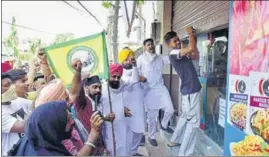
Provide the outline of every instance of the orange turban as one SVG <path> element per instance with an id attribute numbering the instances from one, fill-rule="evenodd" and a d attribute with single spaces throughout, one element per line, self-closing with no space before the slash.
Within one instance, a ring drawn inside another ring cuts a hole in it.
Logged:
<path id="1" fill-rule="evenodd" d="M 68 96 L 67 90 L 65 86 L 63 81 L 60 79 L 54 79 L 41 90 L 35 102 L 35 107 L 36 107 L 47 102 L 59 100 L 66 100 L 66 99 Z"/>
<path id="2" fill-rule="evenodd" d="M 133 51 L 129 49 L 123 49 L 125 50 L 121 50 L 119 53 L 118 57 L 119 63 L 121 63 L 127 59 L 129 55 L 130 56 L 134 57 L 135 55 Z"/>
<path id="3" fill-rule="evenodd" d="M 116 74 L 119 74 L 117 75 L 122 76 L 123 72 L 123 67 L 119 64 L 112 64 L 109 66 L 110 76 L 112 76 Z"/>

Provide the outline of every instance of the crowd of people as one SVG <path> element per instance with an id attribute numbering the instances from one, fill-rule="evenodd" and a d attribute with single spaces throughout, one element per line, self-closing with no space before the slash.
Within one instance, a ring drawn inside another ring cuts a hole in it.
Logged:
<path id="1" fill-rule="evenodd" d="M 71 87 L 68 90 L 63 81 L 55 76 L 50 67 L 43 49 L 39 49 L 37 59 L 29 63 L 29 70 L 14 68 L 8 62 L 2 63 L 1 85 L 2 107 L 2 149 L 3 155 L 16 156 L 95 156 L 143 156 L 138 151 L 138 147 L 145 142 L 145 127 L 148 122 L 149 135 L 148 140 L 152 146 L 158 146 L 156 139 L 157 116 L 161 108 L 164 112 L 164 116 L 160 124 L 161 130 L 173 134 L 168 147 L 181 145 L 179 155 L 191 155 L 193 152 L 200 114 L 199 93 L 201 87 L 194 67 L 191 60 L 199 58 L 195 43 L 195 38 L 192 26 L 185 28 L 190 36 L 190 45 L 186 48 L 181 48 L 181 43 L 175 32 L 168 32 L 163 39 L 171 50 L 168 56 L 156 54 L 153 39 L 146 39 L 143 44 L 145 52 L 136 59 L 133 51 L 127 47 L 119 52 L 119 63 L 109 64 L 109 80 L 103 80 L 98 77 L 87 72 L 82 72 L 82 64 L 80 60 L 76 59 L 71 62 L 74 73 Z M 182 81 L 181 90 L 183 97 L 183 112 L 174 131 L 168 126 L 169 121 L 174 113 L 173 106 L 170 95 L 163 81 L 162 70 L 165 66 L 170 64 L 174 67 Z"/>

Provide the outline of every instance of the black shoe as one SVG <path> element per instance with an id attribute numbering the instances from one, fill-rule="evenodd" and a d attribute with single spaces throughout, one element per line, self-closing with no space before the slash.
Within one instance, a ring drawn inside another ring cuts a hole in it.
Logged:
<path id="1" fill-rule="evenodd" d="M 144 156 L 144 155 L 137 153 L 134 155 L 132 156 Z"/>
<path id="2" fill-rule="evenodd" d="M 174 131 L 173 129 L 169 128 L 170 127 L 165 128 L 161 125 L 160 125 L 162 130 L 172 134 Z"/>
<path id="3" fill-rule="evenodd" d="M 158 144 L 156 140 L 154 139 L 152 139 L 148 138 L 149 141 L 152 146 L 158 146 Z"/>
<path id="4" fill-rule="evenodd" d="M 144 134 L 141 140 L 140 146 L 145 146 L 146 141 L 145 136 Z"/>

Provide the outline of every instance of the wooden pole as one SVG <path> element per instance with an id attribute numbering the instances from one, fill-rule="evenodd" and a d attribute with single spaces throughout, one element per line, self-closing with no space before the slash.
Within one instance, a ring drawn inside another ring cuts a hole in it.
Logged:
<path id="1" fill-rule="evenodd" d="M 114 156 L 116 156 L 116 144 L 115 135 L 113 121 L 111 122 L 112 128 L 112 132 L 113 144 Z M 113 111 L 112 108 L 112 104 L 110 90 L 109 82 L 108 84 L 109 78 L 110 77 L 109 75 L 107 82 L 107 86 L 109 99 L 110 113 L 114 112 Z M 108 68 L 109 70 L 109 66 L 108 53 L 107 55 L 107 62 Z M 104 36 L 105 34 L 106 36 L 106 31 L 104 29 Z M 105 40 L 105 36 L 104 37 Z M 106 52 L 107 54 L 107 51 Z"/>
<path id="2" fill-rule="evenodd" d="M 113 122 L 112 120 L 111 124 L 112 122 L 112 134 L 113 142 L 114 156 L 116 156 L 116 145 L 115 136 Z M 112 110 L 112 103 L 111 99 L 110 90 L 109 83 L 107 83 L 108 94 L 109 98 L 110 112 L 110 113 L 114 112 Z"/>

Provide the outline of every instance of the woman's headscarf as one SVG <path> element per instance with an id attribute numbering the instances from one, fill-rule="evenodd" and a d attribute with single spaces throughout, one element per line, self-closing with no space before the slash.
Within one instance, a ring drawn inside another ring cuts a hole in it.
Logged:
<path id="1" fill-rule="evenodd" d="M 67 90 L 65 86 L 63 81 L 60 79 L 54 79 L 42 89 L 37 97 L 36 101 L 35 102 L 35 107 L 36 107 L 47 102 L 59 100 L 66 100 L 66 99 L 68 96 Z"/>
<path id="2" fill-rule="evenodd" d="M 67 110 L 67 105 L 65 101 L 53 101 L 55 102 L 50 102 L 40 106 L 35 109 L 35 110 L 27 121 L 26 126 L 26 137 L 30 146 L 35 150 L 33 151 L 28 151 L 26 150 L 24 155 L 26 156 L 30 155 L 45 156 L 51 155 L 52 156 L 58 156 L 63 155 L 67 156 L 71 155 L 66 149 L 62 143 L 62 141 L 71 137 L 71 132 L 66 132 L 65 130 L 67 123 L 67 115 L 66 108 Z M 27 154 L 27 152 L 31 152 L 31 154 Z"/>

